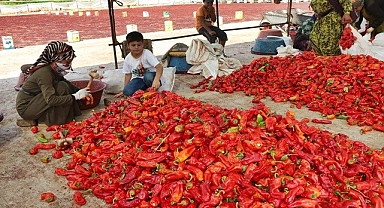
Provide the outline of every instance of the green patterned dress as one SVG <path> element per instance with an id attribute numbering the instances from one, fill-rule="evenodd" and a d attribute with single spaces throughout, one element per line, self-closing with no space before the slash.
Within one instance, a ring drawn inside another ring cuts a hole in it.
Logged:
<path id="1" fill-rule="evenodd" d="M 321 18 L 316 20 L 313 28 L 310 34 L 311 45 L 314 50 L 318 55 L 329 56 L 340 55 L 341 53 L 339 46 L 339 42 L 343 29 L 342 21 L 342 17 L 334 10 L 325 16 Z M 326 0 L 311 0 L 310 4 L 315 13 L 319 14 L 324 13 L 333 8 L 331 4 Z M 343 8 L 345 13 L 350 13 L 352 10 L 352 4 L 351 0 L 338 0 Z"/>

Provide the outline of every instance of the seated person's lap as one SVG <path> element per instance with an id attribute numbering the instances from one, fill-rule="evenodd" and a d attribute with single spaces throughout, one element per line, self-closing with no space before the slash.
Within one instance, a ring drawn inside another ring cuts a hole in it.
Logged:
<path id="1" fill-rule="evenodd" d="M 201 28 L 199 31 L 199 34 L 201 34 L 206 37 L 209 42 L 211 43 L 215 43 L 217 37 L 218 38 L 220 39 L 218 40 L 227 41 L 227 37 L 226 33 L 219 28 L 214 26 L 210 26 L 210 29 L 213 31 L 215 31 L 216 35 L 213 36 L 209 34 L 207 30 L 205 28 Z"/>

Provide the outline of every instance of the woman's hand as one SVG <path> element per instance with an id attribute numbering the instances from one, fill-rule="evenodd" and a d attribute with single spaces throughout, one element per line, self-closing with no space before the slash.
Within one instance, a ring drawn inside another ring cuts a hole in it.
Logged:
<path id="1" fill-rule="evenodd" d="M 350 14 L 345 13 L 342 18 L 342 24 L 351 24 L 352 23 L 352 19 L 350 15 Z"/>
<path id="2" fill-rule="evenodd" d="M 160 87 L 160 81 L 158 80 L 154 80 L 152 84 L 152 87 L 156 90 L 158 90 Z"/>
<path id="3" fill-rule="evenodd" d="M 119 93 L 115 95 L 114 94 L 114 98 L 119 98 L 124 96 L 123 93 L 124 92 L 121 92 Z"/>

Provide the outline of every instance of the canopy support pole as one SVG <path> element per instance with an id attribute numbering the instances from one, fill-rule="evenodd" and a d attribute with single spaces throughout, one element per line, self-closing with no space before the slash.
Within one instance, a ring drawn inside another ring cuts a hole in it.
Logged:
<path id="1" fill-rule="evenodd" d="M 289 0 L 288 2 L 287 17 L 287 22 L 288 26 L 287 27 L 287 32 L 286 30 L 288 37 L 289 35 L 289 31 L 292 24 L 291 19 L 292 11 L 291 13 L 292 7 L 292 1 L 294 0 Z"/>

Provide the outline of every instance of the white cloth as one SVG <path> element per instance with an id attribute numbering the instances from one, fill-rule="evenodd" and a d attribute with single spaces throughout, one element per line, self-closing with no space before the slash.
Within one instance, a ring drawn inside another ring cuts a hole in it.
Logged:
<path id="1" fill-rule="evenodd" d="M 282 46 L 277 47 L 277 49 L 276 49 L 278 53 L 277 56 L 281 56 L 281 57 L 289 55 L 296 55 L 300 53 L 300 50 L 298 49 L 293 48 L 293 46 L 292 45 L 284 46 L 280 45 Z"/>
<path id="2" fill-rule="evenodd" d="M 132 78 L 130 79 L 139 78 L 143 78 L 142 72 L 141 74 L 140 72 L 140 68 L 143 67 L 145 71 L 156 72 L 156 70 L 155 66 L 159 64 L 160 63 L 157 58 L 152 52 L 145 48 L 141 57 L 136 59 L 129 53 L 126 57 L 124 61 L 123 68 L 123 73 L 126 74 L 132 73 Z"/>
<path id="3" fill-rule="evenodd" d="M 186 52 L 186 59 L 187 63 L 194 65 L 189 69 L 187 73 L 194 74 L 200 74 L 207 78 L 212 76 L 212 79 L 216 79 L 218 75 L 219 76 L 227 75 L 234 71 L 239 69 L 242 65 L 239 60 L 232 58 L 225 58 L 223 55 L 223 47 L 219 44 L 213 43 L 215 44 L 210 44 L 207 40 L 197 39 L 193 39 L 190 46 Z"/>

